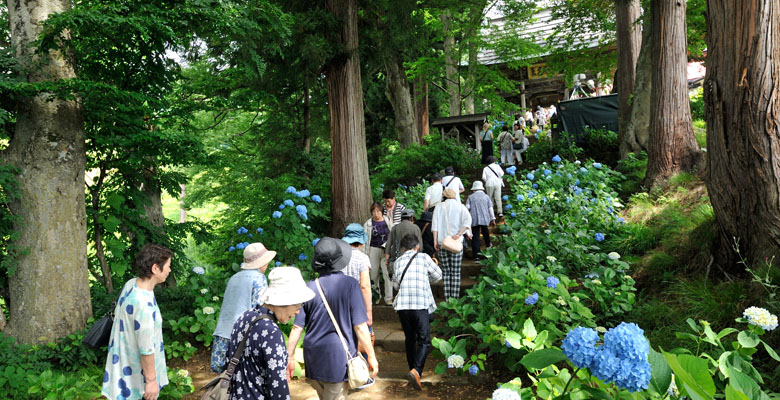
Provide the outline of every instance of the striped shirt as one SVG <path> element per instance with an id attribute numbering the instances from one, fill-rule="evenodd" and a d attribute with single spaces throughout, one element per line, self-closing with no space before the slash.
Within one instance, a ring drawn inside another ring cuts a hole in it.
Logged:
<path id="1" fill-rule="evenodd" d="M 347 266 L 342 271 L 344 274 L 353 278 L 360 282 L 360 273 L 365 270 L 369 270 L 371 266 L 370 259 L 363 251 L 353 247 L 352 250 L 352 254 L 349 262 Z"/>
<path id="2" fill-rule="evenodd" d="M 398 293 L 393 303 L 394 310 L 426 310 L 432 314 L 436 309 L 436 304 L 432 293 L 430 284 L 442 280 L 442 271 L 427 254 L 409 250 L 399 257 L 394 264 L 393 279 L 394 284 L 398 287 Z M 401 283 L 401 277 L 408 263 L 409 267 Z M 410 265 L 409 260 L 416 254 Z"/>
<path id="3" fill-rule="evenodd" d="M 386 208 L 383 209 L 383 215 L 387 217 L 393 225 L 400 223 L 401 219 L 401 211 L 406 209 L 405 205 L 396 202 L 391 211 Z M 388 228 L 392 228 L 389 225 Z"/>
<path id="4" fill-rule="evenodd" d="M 488 195 L 482 190 L 478 190 L 469 196 L 466 202 L 466 207 L 470 212 L 472 220 L 471 226 L 485 226 L 489 225 L 491 221 L 495 220 L 495 216 L 493 208 L 493 203 Z"/>

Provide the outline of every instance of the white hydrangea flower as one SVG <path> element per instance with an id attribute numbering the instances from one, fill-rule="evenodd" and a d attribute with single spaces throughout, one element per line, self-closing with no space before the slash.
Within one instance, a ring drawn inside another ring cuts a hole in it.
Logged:
<path id="1" fill-rule="evenodd" d="M 593 278 L 592 283 L 597 284 L 597 285 L 603 283 L 598 279 L 594 279 Z"/>
<path id="2" fill-rule="evenodd" d="M 573 163 L 576 165 L 580 165 L 581 163 L 581 161 L 577 160 Z"/>
<path id="3" fill-rule="evenodd" d="M 549 262 L 553 262 L 553 263 L 557 261 L 556 257 L 552 256 L 547 256 L 546 258 Z"/>
<path id="4" fill-rule="evenodd" d="M 209 306 L 205 306 L 207 307 L 204 307 L 202 311 L 203 311 L 204 314 L 209 315 L 214 314 L 215 312 L 214 308 Z"/>
<path id="5" fill-rule="evenodd" d="M 204 288 L 203 287 L 200 291 L 201 294 L 206 294 L 208 291 L 208 289 Z"/>
<path id="6" fill-rule="evenodd" d="M 493 393 L 491 399 L 494 400 L 522 400 L 520 394 L 512 390 L 503 388 L 497 388 Z"/>
<path id="7" fill-rule="evenodd" d="M 620 258 L 620 254 L 616 252 L 613 251 L 608 254 L 608 257 L 613 260 L 621 259 Z"/>
<path id="8" fill-rule="evenodd" d="M 601 326 L 599 326 L 595 328 L 596 331 L 603 334 L 604 333 L 606 333 L 606 328 Z"/>
<path id="9" fill-rule="evenodd" d="M 448 368 L 462 368 L 464 364 L 465 359 L 461 356 L 456 354 L 452 354 L 447 358 Z"/>
<path id="10" fill-rule="evenodd" d="M 212 299 L 214 301 L 219 301 L 219 297 L 217 296 L 213 296 Z"/>
<path id="11" fill-rule="evenodd" d="M 558 296 L 558 299 L 556 301 L 559 305 L 564 306 L 568 305 L 567 304 L 565 300 L 562 296 Z"/>
<path id="12" fill-rule="evenodd" d="M 778 327 L 778 320 L 777 316 L 772 314 L 766 309 L 753 306 L 751 306 L 744 311 L 743 316 L 748 319 L 748 321 L 750 324 L 758 326 L 767 331 L 770 331 Z"/>
<path id="13" fill-rule="evenodd" d="M 189 376 L 189 374 L 188 370 L 184 369 L 181 369 L 177 371 L 177 375 L 180 377 L 185 378 Z"/>

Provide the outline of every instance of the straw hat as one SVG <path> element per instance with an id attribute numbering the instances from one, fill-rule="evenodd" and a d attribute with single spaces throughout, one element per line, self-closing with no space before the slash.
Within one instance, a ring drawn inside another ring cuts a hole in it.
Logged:
<path id="1" fill-rule="evenodd" d="M 262 243 L 256 242 L 248 245 L 244 250 L 243 257 L 244 255 L 244 261 L 241 265 L 241 269 L 258 269 L 270 263 L 277 253 L 266 249 Z"/>
<path id="2" fill-rule="evenodd" d="M 446 188 L 443 192 L 443 197 L 450 199 L 455 199 L 457 195 L 456 191 L 454 189 L 450 188 Z"/>
<path id="3" fill-rule="evenodd" d="M 313 291 L 307 287 L 300 271 L 294 267 L 277 267 L 272 270 L 268 276 L 269 285 L 260 295 L 260 299 L 263 304 L 267 304 L 275 306 L 283 306 L 294 305 L 304 303 L 312 299 L 316 295 Z"/>

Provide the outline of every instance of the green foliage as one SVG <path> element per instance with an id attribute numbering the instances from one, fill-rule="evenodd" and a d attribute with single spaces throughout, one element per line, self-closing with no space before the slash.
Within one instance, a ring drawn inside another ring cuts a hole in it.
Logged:
<path id="1" fill-rule="evenodd" d="M 555 140 L 551 139 L 548 132 L 543 132 L 538 134 L 538 138 L 528 149 L 523 155 L 524 161 L 533 165 L 548 161 L 556 154 L 565 159 L 574 160 L 583 153 L 583 149 L 576 145 L 575 141 L 569 136 L 565 134 Z"/>
<path id="2" fill-rule="evenodd" d="M 622 174 L 625 178 L 620 187 L 620 191 L 621 196 L 629 196 L 640 191 L 642 182 L 646 174 L 647 164 L 647 153 L 643 151 L 638 155 L 633 153 L 629 153 L 628 157 L 619 161 L 616 170 Z"/>
<path id="3" fill-rule="evenodd" d="M 14 242 L 18 237 L 14 229 L 14 224 L 20 222 L 20 218 L 10 212 L 9 203 L 20 199 L 17 180 L 18 169 L 12 166 L 4 164 L 0 164 L 0 288 L 6 288 L 8 285 L 8 277 L 14 274 L 17 268 L 17 258 L 27 252 L 27 249 L 21 247 Z M 0 307 L 0 312 L 4 312 L 2 307 Z"/>
<path id="4" fill-rule="evenodd" d="M 378 187 L 380 183 L 388 187 L 394 187 L 401 184 L 412 185 L 423 181 L 427 177 L 434 172 L 443 170 L 446 166 L 452 166 L 456 172 L 469 171 L 476 168 L 480 165 L 480 156 L 478 152 L 466 144 L 461 145 L 452 140 L 443 140 L 439 135 L 430 135 L 425 137 L 425 145 L 413 145 L 406 149 L 389 147 L 381 161 L 374 169 L 371 177 L 372 187 Z"/>
<path id="5" fill-rule="evenodd" d="M 691 114 L 692 120 L 705 120 L 705 106 L 703 96 L 703 87 L 699 87 L 689 95 Z"/>
<path id="6" fill-rule="evenodd" d="M 508 182 L 514 197 L 506 199 L 504 235 L 499 244 L 483 252 L 487 257 L 485 274 L 463 299 L 451 299 L 438 308 L 447 324 L 435 326 L 436 332 L 444 337 L 467 334 L 476 337 L 466 346 L 487 354 L 510 371 L 520 371 L 525 354 L 548 347 L 559 341 L 568 329 L 578 326 L 594 326 L 616 321 L 634 306 L 634 279 L 627 274 L 628 264 L 620 260 L 620 254 L 606 252 L 625 232 L 625 226 L 616 212 L 621 206 L 612 188 L 620 178 L 618 174 L 599 164 L 563 161 L 559 163 L 543 164 L 537 170 L 520 172 L 509 170 Z M 599 243 L 595 233 L 603 234 L 607 239 Z"/>

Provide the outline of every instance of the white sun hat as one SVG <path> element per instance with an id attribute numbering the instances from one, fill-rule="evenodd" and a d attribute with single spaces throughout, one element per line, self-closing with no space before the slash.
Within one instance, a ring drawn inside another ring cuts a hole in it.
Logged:
<path id="1" fill-rule="evenodd" d="M 314 298 L 315 294 L 312 290 L 307 287 L 299 269 L 292 267 L 277 267 L 270 272 L 268 277 L 269 283 L 268 287 L 260 294 L 260 299 L 263 304 L 268 304 L 276 306 L 283 306 L 294 305 L 304 303 Z"/>
<path id="2" fill-rule="evenodd" d="M 258 269 L 270 263 L 277 254 L 275 251 L 268 250 L 262 243 L 257 242 L 249 244 L 243 251 L 244 262 L 240 265 L 242 269 Z"/>

